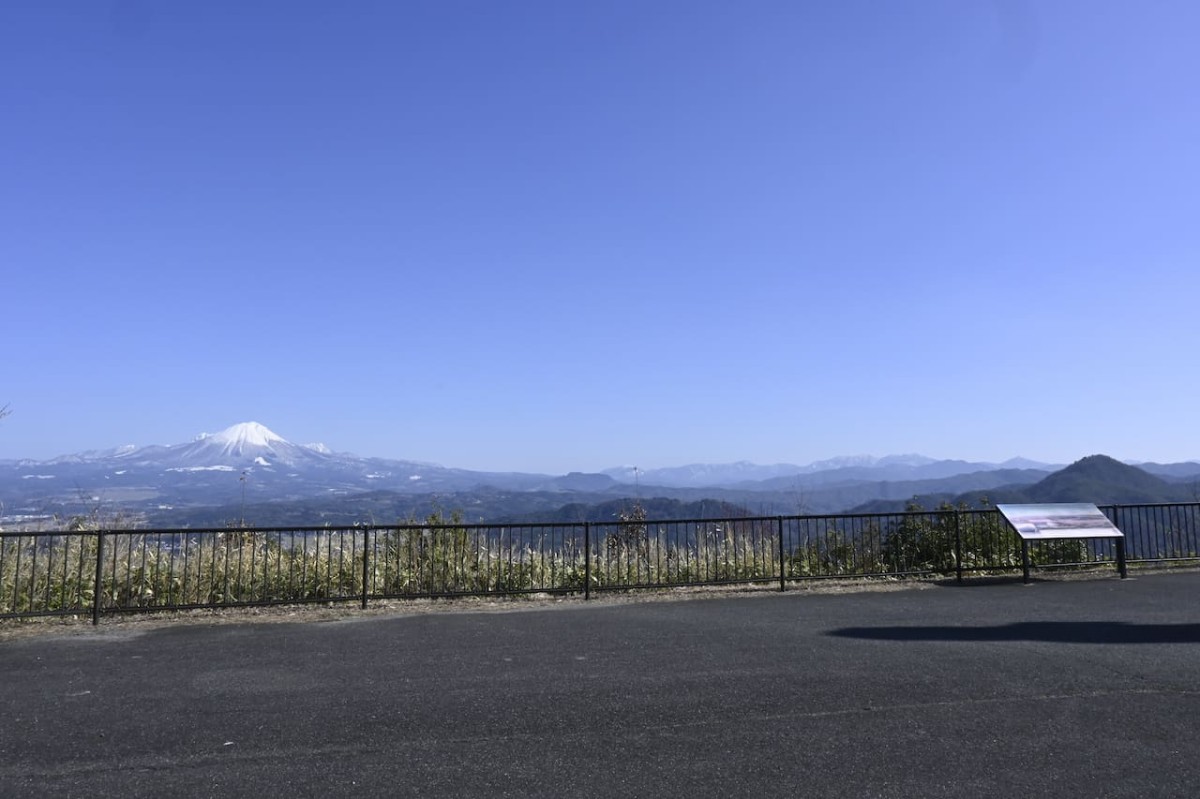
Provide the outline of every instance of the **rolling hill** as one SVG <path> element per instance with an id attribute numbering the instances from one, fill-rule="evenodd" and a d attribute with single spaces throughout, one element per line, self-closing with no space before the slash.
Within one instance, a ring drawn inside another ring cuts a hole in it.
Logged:
<path id="1" fill-rule="evenodd" d="M 1180 482 L 1172 482 L 1133 466 L 1104 455 L 1090 455 L 1029 485 L 1012 484 L 987 490 L 975 490 L 954 495 L 942 493 L 916 494 L 904 503 L 876 500 L 855 507 L 856 512 L 889 512 L 901 510 L 912 501 L 924 507 L 933 507 L 943 502 L 977 507 L 984 503 L 1031 503 L 1086 502 L 1097 504 L 1127 504 L 1199 501 L 1196 485 Z"/>

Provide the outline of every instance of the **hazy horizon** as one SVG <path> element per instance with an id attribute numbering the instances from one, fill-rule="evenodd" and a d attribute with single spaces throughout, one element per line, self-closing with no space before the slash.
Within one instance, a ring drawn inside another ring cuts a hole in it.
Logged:
<path id="1" fill-rule="evenodd" d="M 638 464 L 632 463 L 614 463 L 588 468 L 571 468 L 560 470 L 538 469 L 518 469 L 494 466 L 476 468 L 454 463 L 433 460 L 409 458 L 403 455 L 376 453 L 353 452 L 326 441 L 296 441 L 259 422 L 240 422 L 227 429 L 251 425 L 265 427 L 270 434 L 279 436 L 289 443 L 307 447 L 323 447 L 332 452 L 360 457 L 423 462 L 445 467 L 498 472 L 529 472 L 547 474 L 566 474 L 572 472 L 596 473 L 607 470 L 626 468 L 637 469 L 641 472 L 697 466 L 730 466 L 746 464 L 758 467 L 793 466 L 802 468 L 831 461 L 866 458 L 878 460 L 917 457 L 939 461 L 956 460 L 965 462 L 1002 464 L 1014 460 L 1029 460 L 1051 465 L 1067 465 L 1090 455 L 1107 453 L 1086 453 L 1064 461 L 1046 461 L 1021 455 L 1014 455 L 994 460 L 956 455 L 940 457 L 921 452 L 899 453 L 844 453 L 806 461 L 759 462 L 744 458 L 726 461 L 703 460 L 699 461 Z M 17 459 L 48 460 L 91 452 L 106 452 L 124 447 L 175 446 L 220 434 L 225 430 L 201 431 L 180 441 L 128 441 L 101 447 L 75 449 L 44 458 L 33 458 L 29 456 L 16 456 L 5 460 Z M 1138 461 L 1111 456 L 1128 463 L 1151 462 L 1156 461 Z M 1197 458 L 1184 458 L 1178 462 L 1200 462 Z"/>

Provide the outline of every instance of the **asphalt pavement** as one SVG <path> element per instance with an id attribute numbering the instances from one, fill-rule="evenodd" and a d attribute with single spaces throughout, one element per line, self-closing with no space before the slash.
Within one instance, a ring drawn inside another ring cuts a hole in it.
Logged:
<path id="1" fill-rule="evenodd" d="M 795 592 L 675 601 L 572 603 L 499 612 L 453 612 L 321 622 L 162 627 L 102 626 L 95 634 L 45 635 L 0 643 L 0 797 L 485 797 L 921 796 L 1192 797 L 1200 794 L 1200 572 L 1082 580 L 1010 581 L 895 591 L 834 594 Z"/>

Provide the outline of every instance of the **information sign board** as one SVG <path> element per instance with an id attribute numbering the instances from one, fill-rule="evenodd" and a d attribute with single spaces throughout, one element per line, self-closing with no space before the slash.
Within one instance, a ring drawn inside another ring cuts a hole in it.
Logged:
<path id="1" fill-rule="evenodd" d="M 1082 503 L 1055 503 L 1051 504 L 999 504 L 995 506 L 1021 538 L 1024 581 L 1030 583 L 1029 541 L 1073 538 L 1077 539 L 1106 538 L 1115 539 L 1118 572 L 1122 578 L 1127 577 L 1123 534 L 1094 504 Z"/>
<path id="2" fill-rule="evenodd" d="M 1123 534 L 1094 504 L 1080 503 L 1057 503 L 1053 504 L 1000 504 L 996 506 L 1023 539 L 1032 540 L 1063 538 L 1121 538 Z"/>

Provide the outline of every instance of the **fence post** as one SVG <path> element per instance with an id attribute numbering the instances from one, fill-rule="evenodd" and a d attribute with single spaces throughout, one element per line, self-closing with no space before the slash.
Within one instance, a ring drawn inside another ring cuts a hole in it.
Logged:
<path id="1" fill-rule="evenodd" d="M 1023 575 L 1023 583 L 1027 585 L 1031 583 L 1030 575 L 1029 541 L 1022 536 L 1021 540 Z"/>
<path id="2" fill-rule="evenodd" d="M 590 523 L 585 521 L 584 526 L 585 569 L 585 587 L 584 596 L 585 600 L 590 600 L 591 562 L 590 535 Z"/>
<path id="3" fill-rule="evenodd" d="M 1115 540 L 1115 550 L 1117 571 L 1121 579 L 1127 579 L 1128 575 L 1127 568 L 1127 557 L 1124 534 L 1119 525 L 1121 505 L 1114 504 L 1103 506 L 1098 506 L 1105 514 L 1122 535 Z M 1156 523 L 1161 520 L 1161 516 L 1156 519 Z"/>
<path id="4" fill-rule="evenodd" d="M 364 525 L 363 532 L 363 555 L 361 609 L 366 611 L 368 604 L 369 554 L 369 547 L 371 528 Z"/>
<path id="5" fill-rule="evenodd" d="M 94 582 L 94 592 L 92 614 L 92 620 L 93 626 L 98 626 L 102 599 L 102 583 L 103 575 L 102 573 L 105 535 L 102 529 L 97 532 L 96 563 Z"/>
<path id="6" fill-rule="evenodd" d="M 961 522 L 961 510 L 955 507 L 955 550 L 956 580 L 960 585 L 963 581 L 962 545 Z"/>
<path id="7" fill-rule="evenodd" d="M 786 564 L 784 552 L 784 521 L 782 515 L 777 518 L 778 543 L 780 592 L 786 591 Z"/>

